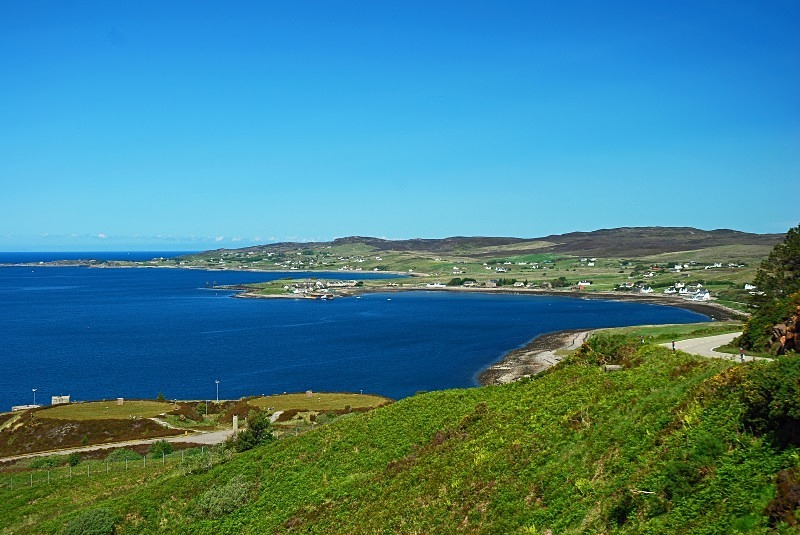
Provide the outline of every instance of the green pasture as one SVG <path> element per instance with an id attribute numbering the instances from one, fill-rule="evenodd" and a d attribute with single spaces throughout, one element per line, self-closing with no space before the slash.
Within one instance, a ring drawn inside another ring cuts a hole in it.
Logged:
<path id="1" fill-rule="evenodd" d="M 389 398 L 379 396 L 364 394 L 334 393 L 319 393 L 313 392 L 310 398 L 304 393 L 293 393 L 260 397 L 249 400 L 249 404 L 260 409 L 269 409 L 273 411 L 301 410 L 308 411 L 344 410 L 348 406 L 353 409 L 377 407 L 392 402 Z"/>
<path id="2" fill-rule="evenodd" d="M 66 420 L 126 419 L 132 416 L 142 418 L 151 418 L 170 411 L 175 407 L 170 403 L 141 400 L 125 400 L 123 405 L 117 405 L 116 399 L 112 401 L 101 401 L 58 405 L 36 412 L 36 417 Z"/>
<path id="3" fill-rule="evenodd" d="M 661 342 L 673 340 L 681 340 L 742 331 L 743 323 L 736 321 L 726 321 L 724 322 L 706 322 L 687 324 L 651 325 L 606 329 L 602 332 L 623 334 L 638 337 L 644 337 L 647 341 L 656 342 Z"/>

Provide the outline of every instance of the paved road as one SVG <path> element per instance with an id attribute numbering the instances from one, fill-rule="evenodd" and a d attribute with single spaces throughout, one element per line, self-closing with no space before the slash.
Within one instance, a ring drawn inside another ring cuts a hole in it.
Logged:
<path id="1" fill-rule="evenodd" d="M 232 430 L 221 430 L 223 431 L 190 433 L 186 435 L 182 435 L 129 441 L 93 445 L 71 448 L 25 454 L 0 458 L 0 462 L 11 461 L 34 457 L 52 455 L 56 454 L 61 455 L 69 454 L 75 452 L 83 452 L 125 447 L 146 444 L 150 444 L 159 440 L 166 440 L 173 443 L 182 442 L 210 445 L 221 443 L 232 434 Z"/>
<path id="2" fill-rule="evenodd" d="M 685 352 L 713 358 L 720 358 L 739 362 L 741 358 L 737 355 L 715 351 L 716 348 L 726 345 L 734 339 L 742 334 L 741 332 L 676 341 L 675 348 Z M 770 360 L 759 357 L 754 357 L 745 355 L 744 360 L 747 362 L 755 360 Z M 672 342 L 660 344 L 665 347 L 672 348 Z"/>

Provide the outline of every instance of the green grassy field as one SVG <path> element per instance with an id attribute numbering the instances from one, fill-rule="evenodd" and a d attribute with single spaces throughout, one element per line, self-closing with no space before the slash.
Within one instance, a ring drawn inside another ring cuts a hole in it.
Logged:
<path id="1" fill-rule="evenodd" d="M 249 399 L 247 403 L 260 409 L 268 409 L 272 412 L 292 410 L 315 411 L 343 410 L 347 407 L 354 409 L 377 407 L 391 402 L 391 400 L 381 396 L 341 393 L 313 393 L 310 398 L 304 393 L 297 393 L 267 396 Z"/>
<path id="2" fill-rule="evenodd" d="M 79 421 L 88 420 L 117 419 L 127 419 L 131 417 L 150 418 L 172 411 L 174 405 L 170 403 L 142 400 L 126 400 L 123 405 L 117 405 L 116 401 L 104 401 L 66 404 L 55 406 L 35 412 L 38 418 L 44 418 Z"/>
<path id="3" fill-rule="evenodd" d="M 612 333 L 619 333 L 639 338 L 644 337 L 647 341 L 656 342 L 664 342 L 672 340 L 681 340 L 737 332 L 743 330 L 743 323 L 736 321 L 720 321 L 699 323 L 626 327 L 605 330 Z"/>

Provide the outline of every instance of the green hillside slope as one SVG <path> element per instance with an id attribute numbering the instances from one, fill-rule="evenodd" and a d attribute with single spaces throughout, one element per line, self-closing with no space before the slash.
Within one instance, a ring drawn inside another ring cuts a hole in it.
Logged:
<path id="1" fill-rule="evenodd" d="M 568 360 L 539 377 L 507 385 L 421 394 L 303 435 L 273 442 L 216 466 L 185 475 L 181 469 L 156 477 L 121 475 L 115 480 L 71 481 L 5 492 L 0 503 L 0 521 L 5 533 L 58 533 L 72 520 L 90 510 L 115 520 L 117 533 L 554 533 L 765 533 L 769 528 L 768 505 L 790 515 L 797 506 L 789 494 L 800 466 L 797 444 L 772 445 L 768 434 L 757 436 L 749 430 L 745 392 L 753 393 L 762 364 L 739 365 L 677 353 L 633 339 L 596 337 Z M 788 487 L 777 493 L 776 474 L 787 469 Z M 773 514 L 778 533 L 797 532 Z M 602 364 L 614 361 L 625 366 L 622 371 L 604 372 Z M 229 512 L 208 507 L 229 501 Z"/>

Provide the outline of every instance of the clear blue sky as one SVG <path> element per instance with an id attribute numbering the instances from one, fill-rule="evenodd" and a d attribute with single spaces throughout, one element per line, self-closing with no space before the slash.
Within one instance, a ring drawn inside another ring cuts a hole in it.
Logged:
<path id="1" fill-rule="evenodd" d="M 623 226 L 689 226 L 783 233 L 800 221 L 800 1 L 525 1 L 512 2 L 362 1 L 216 2 L 198 1 L 62 2 L 5 0 L 0 5 L 0 250 L 196 250 L 289 240 L 326 240 L 351 234 L 401 238 L 465 235 L 532 237 Z"/>

